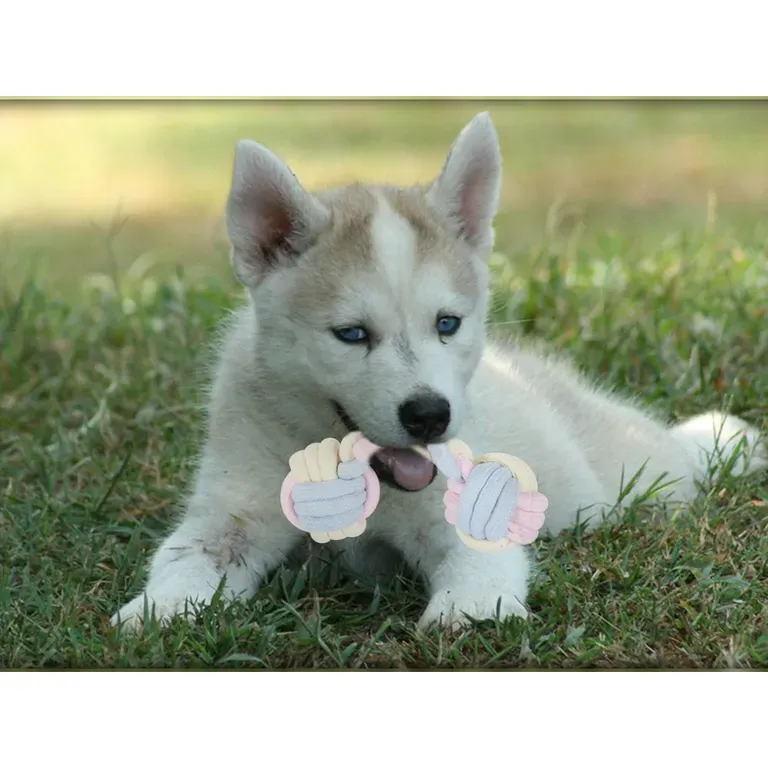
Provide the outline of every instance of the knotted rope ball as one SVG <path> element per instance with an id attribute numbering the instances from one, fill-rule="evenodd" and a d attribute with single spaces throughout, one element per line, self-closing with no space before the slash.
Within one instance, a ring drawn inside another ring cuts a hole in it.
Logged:
<path id="1" fill-rule="evenodd" d="M 490 453 L 473 460 L 471 450 L 463 441 L 455 440 L 446 444 L 428 446 L 427 451 L 438 468 L 448 479 L 448 489 L 443 497 L 446 520 L 456 527 L 457 534 L 467 546 L 485 552 L 500 551 L 516 544 L 530 544 L 535 540 L 545 520 L 544 513 L 548 505 L 546 497 L 538 491 L 537 480 L 531 468 L 519 458 L 504 453 Z"/>
<path id="2" fill-rule="evenodd" d="M 525 462 L 509 454 L 490 453 L 473 460 L 470 448 L 460 440 L 452 440 L 447 443 L 414 448 L 431 461 L 448 480 L 448 488 L 443 498 L 447 523 L 454 525 L 458 536 L 468 547 L 485 552 L 501 551 L 515 544 L 529 544 L 535 540 L 543 523 L 548 501 L 538 490 L 535 474 Z M 320 543 L 358 536 L 364 532 L 367 518 L 375 511 L 380 497 L 380 485 L 376 475 L 369 465 L 370 457 L 380 449 L 357 432 L 352 432 L 339 442 L 331 437 L 292 455 L 289 462 L 291 470 L 281 486 L 281 506 L 288 520 Z"/>
<path id="3" fill-rule="evenodd" d="M 289 461 L 290 471 L 282 485 L 280 498 L 283 511 L 290 522 L 310 535 L 318 543 L 358 536 L 366 530 L 366 518 L 372 514 L 379 502 L 380 488 L 378 478 L 367 462 L 378 449 L 358 432 L 348 433 L 341 442 L 328 438 L 292 455 Z"/>

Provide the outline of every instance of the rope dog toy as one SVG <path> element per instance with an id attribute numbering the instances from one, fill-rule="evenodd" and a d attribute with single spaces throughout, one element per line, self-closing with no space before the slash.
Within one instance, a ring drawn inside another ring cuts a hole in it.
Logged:
<path id="1" fill-rule="evenodd" d="M 351 432 L 340 442 L 330 437 L 318 444 L 313 444 L 291 456 L 289 463 L 291 470 L 283 482 L 280 496 L 283 512 L 292 524 L 311 535 L 312 539 L 319 543 L 359 536 L 366 529 L 366 518 L 372 514 L 379 502 L 380 486 L 377 476 L 367 463 L 370 458 L 379 448 L 367 440 L 358 432 Z"/>
<path id="2" fill-rule="evenodd" d="M 517 544 L 530 544 L 535 540 L 544 522 L 544 513 L 548 505 L 547 498 L 539 492 L 535 475 L 531 468 L 519 458 L 501 453 L 490 453 L 474 459 L 468 446 L 459 439 L 445 443 L 413 448 L 433 463 L 448 480 L 448 488 L 443 498 L 446 521 L 455 527 L 458 537 L 470 548 L 483 552 L 501 551 Z M 365 532 L 367 519 L 375 510 L 380 498 L 379 480 L 368 461 L 380 448 L 357 432 L 351 432 L 340 442 L 332 438 L 313 444 L 290 456 L 290 471 L 282 485 L 280 496 L 283 513 L 294 526 L 308 533 L 318 543 L 358 536 Z"/>
<path id="3" fill-rule="evenodd" d="M 448 478 L 448 489 L 443 497 L 446 521 L 455 526 L 458 537 L 469 547 L 484 552 L 502 551 L 515 544 L 530 544 L 535 540 L 544 522 L 544 513 L 548 505 L 548 499 L 539 492 L 536 478 L 531 468 L 519 458 L 504 453 L 490 453 L 473 460 L 469 446 L 459 440 L 452 440 L 447 443 L 427 446 L 427 453 L 440 472 Z"/>

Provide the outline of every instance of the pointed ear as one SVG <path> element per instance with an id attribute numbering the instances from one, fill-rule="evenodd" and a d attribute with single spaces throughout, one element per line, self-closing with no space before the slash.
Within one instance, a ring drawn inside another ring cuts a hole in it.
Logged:
<path id="1" fill-rule="evenodd" d="M 231 248 L 231 262 L 237 278 L 247 287 L 255 288 L 271 268 L 295 258 L 310 245 L 315 236 L 330 224 L 330 212 L 318 201 L 304 190 L 288 167 L 270 151 L 255 142 L 244 140 L 237 143 L 235 152 L 232 182 L 226 209 L 227 227 Z"/>
<path id="2" fill-rule="evenodd" d="M 427 194 L 428 198 L 437 209 L 454 227 L 458 235 L 478 249 L 490 249 L 493 243 L 492 222 L 497 210 L 501 179 L 501 158 L 496 131 L 488 113 L 480 113 L 458 135 L 447 157 L 440 175 L 432 184 Z"/>

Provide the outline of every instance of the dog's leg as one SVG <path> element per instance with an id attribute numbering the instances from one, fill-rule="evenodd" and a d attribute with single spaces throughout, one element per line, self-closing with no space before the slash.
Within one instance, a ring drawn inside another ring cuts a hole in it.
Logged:
<path id="1" fill-rule="evenodd" d="M 178 527 L 163 543 L 153 557 L 148 580 L 143 592 L 120 609 L 112 618 L 113 625 L 120 624 L 129 629 L 136 629 L 144 622 L 145 606 L 162 623 L 167 623 L 173 616 L 183 614 L 194 616 L 194 607 L 209 602 L 221 585 L 224 600 L 251 597 L 261 585 L 269 572 L 281 564 L 304 534 L 287 522 L 276 507 L 271 507 L 261 515 L 249 509 L 247 517 L 238 511 L 230 512 L 232 500 L 219 499 L 220 504 L 216 505 L 210 495 L 192 497 L 184 519 Z"/>
<path id="2" fill-rule="evenodd" d="M 499 552 L 483 553 L 467 547 L 458 537 L 454 528 L 445 521 L 440 486 L 435 483 L 431 488 L 416 495 L 395 497 L 392 508 L 372 523 L 377 531 L 402 552 L 409 565 L 423 574 L 428 584 L 430 600 L 419 623 L 422 628 L 438 623 L 453 628 L 469 623 L 467 616 L 473 619 L 514 616 L 528 617 L 526 604 L 532 557 L 530 549 L 519 545 Z M 568 520 L 576 520 L 576 509 L 586 510 L 591 502 L 604 497 L 604 491 L 582 458 L 563 465 L 542 491 L 546 493 L 550 505 L 547 511 L 551 529 L 562 530 Z M 600 516 L 593 511 L 595 520 Z"/>
<path id="3" fill-rule="evenodd" d="M 442 559 L 428 557 L 422 561 L 422 569 L 427 576 L 431 595 L 428 605 L 419 622 L 419 627 L 424 629 L 434 625 L 455 629 L 467 624 L 470 619 L 504 618 L 510 616 L 528 617 L 526 603 L 530 570 L 528 549 L 519 545 L 502 552 L 491 554 L 477 552 L 467 547 L 451 532 L 456 541 L 446 541 L 441 548 Z"/>
<path id="4" fill-rule="evenodd" d="M 428 605 L 419 623 L 423 629 L 435 623 L 452 629 L 469 622 L 466 615 L 474 619 L 493 618 L 498 613 L 503 618 L 510 615 L 527 616 L 525 605 L 528 590 L 529 558 L 526 548 L 516 546 L 502 552 L 487 554 L 470 549 L 458 537 L 454 528 L 445 521 L 440 492 L 430 489 L 422 494 L 388 497 L 393 506 L 381 510 L 378 520 L 371 520 L 378 534 L 403 555 L 407 564 L 425 578 L 430 596 Z"/>

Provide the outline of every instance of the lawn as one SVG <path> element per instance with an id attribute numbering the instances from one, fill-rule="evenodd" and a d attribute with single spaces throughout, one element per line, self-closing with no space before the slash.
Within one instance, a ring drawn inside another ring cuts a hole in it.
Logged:
<path id="1" fill-rule="evenodd" d="M 109 627 L 108 617 L 140 588 L 152 550 L 167 530 L 193 470 L 202 430 L 201 389 L 213 329 L 241 296 L 228 271 L 220 216 L 229 178 L 233 141 L 247 135 L 277 149 L 309 185 L 342 183 L 354 179 L 411 182 L 435 174 L 454 134 L 481 106 L 469 104 L 91 105 L 3 106 L 0 114 L 0 666 L 14 668 L 210 667 L 233 668 L 768 667 L 768 478 L 722 481 L 670 524 L 641 508 L 630 510 L 622 524 L 587 534 L 579 530 L 535 544 L 540 564 L 530 599 L 531 621 L 486 622 L 458 635 L 417 634 L 414 624 L 426 602 L 422 586 L 405 576 L 379 588 L 352 580 L 330 563 L 280 570 L 250 602 L 206 609 L 193 625 L 180 621 L 135 638 Z M 493 320 L 549 342 L 622 391 L 640 394 L 671 419 L 722 406 L 768 429 L 768 232 L 764 219 L 768 172 L 768 111 L 762 104 L 491 104 L 505 155 L 504 201 L 498 222 Z"/>

